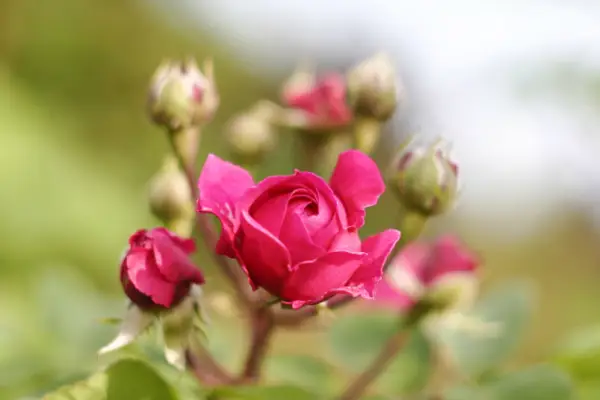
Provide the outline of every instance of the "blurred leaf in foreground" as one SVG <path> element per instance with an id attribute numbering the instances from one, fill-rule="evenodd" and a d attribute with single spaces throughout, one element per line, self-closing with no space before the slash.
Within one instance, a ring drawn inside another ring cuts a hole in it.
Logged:
<path id="1" fill-rule="evenodd" d="M 485 373 L 502 363 L 516 347 L 522 338 L 526 326 L 532 315 L 533 296 L 531 288 L 523 283 L 518 282 L 504 285 L 491 292 L 480 300 L 468 314 L 468 318 L 495 327 L 489 332 L 466 331 L 458 328 L 454 329 L 448 328 L 439 332 L 442 343 L 446 345 L 458 369 L 469 376 L 475 376 Z"/>

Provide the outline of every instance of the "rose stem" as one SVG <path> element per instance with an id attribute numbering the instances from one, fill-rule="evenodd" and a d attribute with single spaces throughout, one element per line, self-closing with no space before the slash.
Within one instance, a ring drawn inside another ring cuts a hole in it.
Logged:
<path id="1" fill-rule="evenodd" d="M 200 131 L 199 127 L 190 127 L 190 128 L 169 132 L 169 136 L 173 151 L 177 157 L 181 168 L 185 173 L 190 189 L 192 202 L 196 199 L 198 195 L 195 172 L 200 136 Z M 209 385 L 225 384 L 233 380 L 212 357 L 209 353 L 200 348 L 193 352 L 191 348 L 186 350 L 186 366 L 202 384 Z M 203 215 L 197 214 L 198 225 L 204 241 L 210 249 L 214 249 L 216 244 L 216 234 L 212 228 L 208 215 Z M 226 259 L 213 253 L 217 262 L 225 272 L 233 271 Z"/>
<path id="2" fill-rule="evenodd" d="M 261 298 L 252 292 L 246 278 L 239 267 L 224 257 L 220 256 L 214 252 L 217 243 L 218 237 L 214 229 L 209 215 L 197 213 L 197 226 L 203 240 L 223 272 L 234 288 L 240 304 L 247 308 L 250 314 L 251 335 L 251 343 L 246 363 L 240 380 L 249 380 L 256 381 L 275 326 L 271 309 L 262 307 Z M 198 127 L 194 127 L 185 132 L 173 132 L 171 136 L 171 143 L 189 184 L 193 200 L 198 198 L 198 189 L 196 179 L 196 163 L 200 131 Z M 228 376 L 211 357 L 208 353 L 204 354 L 204 362 L 196 362 L 194 354 L 189 350 L 188 355 L 192 369 L 196 375 L 200 374 L 205 375 L 202 369 L 194 366 L 205 364 L 208 368 L 212 379 L 224 379 L 224 383 L 232 380 Z M 195 142 L 190 138 L 196 137 Z"/>
<path id="3" fill-rule="evenodd" d="M 198 231 L 214 259 L 228 280 L 232 283 L 239 301 L 241 304 L 250 308 L 254 301 L 252 292 L 250 292 L 247 281 L 238 267 L 226 258 L 218 255 L 214 251 L 217 243 L 218 237 L 213 227 L 210 215 L 204 214 L 196 213 Z M 171 142 L 174 152 L 178 158 L 180 165 L 186 176 L 192 195 L 193 200 L 197 199 L 198 195 L 198 190 L 196 172 L 196 163 L 200 137 L 201 133 L 199 127 L 192 127 L 180 132 L 172 132 L 170 136 L 172 138 Z"/>
<path id="4" fill-rule="evenodd" d="M 187 349 L 186 352 L 186 365 L 189 371 L 191 371 L 196 378 L 201 382 L 203 386 L 218 386 L 232 381 L 232 377 L 226 372 L 222 368 L 206 351 L 197 348 L 193 353 L 191 349 Z"/>
<path id="5" fill-rule="evenodd" d="M 406 316 L 400 316 L 398 329 L 387 341 L 374 361 L 357 377 L 353 379 L 350 384 L 337 400 L 356 400 L 361 398 L 368 388 L 385 370 L 391 361 L 395 358 L 405 345 L 409 339 L 412 328 L 415 327 L 430 310 L 431 306 L 425 303 L 417 303 Z"/>
<path id="6" fill-rule="evenodd" d="M 262 307 L 255 310 L 251 323 L 252 330 L 251 345 L 245 363 L 244 369 L 240 379 L 241 383 L 254 383 L 258 381 L 263 360 L 268 350 L 270 341 L 274 333 L 275 325 L 272 310 L 269 308 Z"/>

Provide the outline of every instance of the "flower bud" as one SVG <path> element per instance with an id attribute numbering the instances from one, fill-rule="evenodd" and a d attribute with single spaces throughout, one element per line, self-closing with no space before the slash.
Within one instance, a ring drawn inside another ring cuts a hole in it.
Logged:
<path id="1" fill-rule="evenodd" d="M 274 128 L 272 124 L 273 117 L 271 108 L 260 103 L 250 110 L 234 117 L 229 124 L 226 130 L 226 139 L 233 154 L 242 164 L 253 164 L 261 162 L 268 153 L 274 149 L 276 138 Z"/>
<path id="2" fill-rule="evenodd" d="M 454 238 L 450 236 L 440 238 L 433 243 L 414 242 L 406 246 L 392 261 L 386 273 L 386 281 L 380 285 L 384 287 L 380 301 L 387 304 L 396 303 L 399 308 L 406 309 L 420 302 L 425 302 L 430 305 L 433 310 L 464 310 L 469 308 L 475 299 L 478 287 L 478 281 L 475 271 L 479 263 L 477 259 Z"/>
<path id="3" fill-rule="evenodd" d="M 392 165 L 388 180 L 401 203 L 409 210 L 417 212 L 425 216 L 437 215 L 446 211 L 452 204 L 457 191 L 458 179 L 458 166 L 447 155 L 447 150 L 441 142 L 425 147 L 402 150 Z"/>
<path id="4" fill-rule="evenodd" d="M 120 331 L 113 341 L 99 350 L 99 355 L 117 350 L 128 345 L 157 322 L 161 324 L 166 358 L 169 363 L 179 368 L 185 367 L 185 350 L 190 347 L 206 319 L 202 314 L 200 285 L 205 282 L 200 270 L 192 264 L 189 255 L 196 249 L 192 239 L 184 239 L 161 227 L 149 230 L 139 230 L 129 238 L 129 247 L 121 261 L 120 277 L 124 292 L 131 301 L 122 321 Z"/>
<path id="5" fill-rule="evenodd" d="M 139 230 L 132 235 L 129 240 L 129 246 L 121 262 L 120 277 L 124 292 L 137 307 L 144 310 L 164 310 L 174 307 L 187 297 L 192 284 L 204 284 L 203 274 L 193 263 L 189 255 L 195 251 L 195 245 L 192 239 L 184 239 L 163 228 L 155 228 L 148 230 Z"/>
<path id="6" fill-rule="evenodd" d="M 398 101 L 397 96 L 397 84 L 396 73 L 390 59 L 386 54 L 380 53 L 358 64 L 347 73 L 347 80 L 349 101 L 356 115 L 373 118 L 379 121 L 384 121 L 389 119 L 393 114 L 397 106 Z"/>
<path id="7" fill-rule="evenodd" d="M 317 79 L 317 77 L 312 67 L 305 63 L 299 66 L 285 82 L 283 83 L 281 91 L 281 97 L 284 103 L 288 103 L 288 100 L 294 97 L 299 93 L 302 93 L 315 86 Z"/>
<path id="8" fill-rule="evenodd" d="M 151 180 L 149 186 L 149 203 L 152 213 L 162 221 L 166 223 L 177 220 L 193 212 L 193 206 L 191 190 L 185 174 L 181 170 L 175 157 L 169 155 L 166 159 L 162 167 L 158 172 Z"/>
<path id="9" fill-rule="evenodd" d="M 288 126 L 313 131 L 319 131 L 346 126 L 352 121 L 352 114 L 346 99 L 346 85 L 342 76 L 333 72 L 317 79 L 308 75 L 298 76 L 286 84 L 283 93 L 283 102 L 289 108 L 280 122 Z"/>
<path id="10" fill-rule="evenodd" d="M 151 81 L 148 99 L 148 104 L 151 116 L 154 122 L 171 130 L 178 130 L 210 121 L 219 104 L 219 98 L 213 75 L 212 61 L 205 61 L 204 74 L 198 67 L 194 60 L 188 60 L 184 62 L 175 62 L 171 61 L 163 63 L 156 71 Z"/>

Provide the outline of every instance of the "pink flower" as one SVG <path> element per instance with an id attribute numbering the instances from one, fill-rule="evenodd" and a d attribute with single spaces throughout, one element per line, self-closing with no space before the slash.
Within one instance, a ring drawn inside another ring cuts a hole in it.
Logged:
<path id="1" fill-rule="evenodd" d="M 313 173 L 298 171 L 288 176 L 271 176 L 255 185 L 248 172 L 213 155 L 208 155 L 199 180 L 198 212 L 215 214 L 220 219 L 222 231 L 216 252 L 237 259 L 248 277 L 253 289 L 261 287 L 296 308 L 317 303 L 337 293 L 373 298 L 375 285 L 381 280 L 383 264 L 400 236 L 400 232 L 391 229 L 370 237 L 361 242 L 357 230 L 364 225 L 365 208 L 376 204 L 385 187 L 377 166 L 370 158 L 361 152 L 352 150 L 341 154 L 329 183 Z"/>
<path id="2" fill-rule="evenodd" d="M 379 304 L 388 305 L 402 309 L 410 308 L 416 302 L 429 294 L 434 290 L 441 287 L 447 282 L 455 283 L 458 277 L 460 282 L 474 282 L 474 273 L 479 263 L 478 259 L 455 238 L 451 236 L 444 236 L 432 243 L 414 242 L 406 246 L 392 261 L 386 275 L 386 279 L 379 284 L 377 290 L 377 300 Z M 457 288 L 461 290 L 461 284 Z"/>
<path id="3" fill-rule="evenodd" d="M 201 272 L 190 260 L 189 255 L 195 251 L 194 240 L 181 238 L 164 228 L 155 228 L 150 230 L 139 230 L 132 235 L 129 240 L 129 246 L 121 263 L 120 279 L 124 290 L 131 301 L 141 309 L 164 308 L 170 308 L 177 305 L 189 292 L 191 284 L 204 284 L 204 278 Z"/>
<path id="4" fill-rule="evenodd" d="M 341 126 L 347 125 L 352 120 L 352 114 L 346 99 L 346 85 L 343 77 L 337 74 L 331 74 L 323 77 L 311 86 L 307 86 L 302 90 L 296 89 L 288 91 L 284 93 L 284 101 L 288 107 L 302 111 L 311 126 L 322 128 Z"/>

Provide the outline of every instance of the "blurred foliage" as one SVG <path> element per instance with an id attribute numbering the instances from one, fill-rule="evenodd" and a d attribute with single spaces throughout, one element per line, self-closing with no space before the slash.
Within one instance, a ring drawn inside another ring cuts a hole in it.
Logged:
<path id="1" fill-rule="evenodd" d="M 105 317 L 120 317 L 123 299 L 118 290 L 116 266 L 128 235 L 137 228 L 157 224 L 148 214 L 144 196 L 147 180 L 159 166 L 168 141 L 148 122 L 144 110 L 147 81 L 163 57 L 214 57 L 217 73 L 217 84 L 224 100 L 215 122 L 203 135 L 200 160 L 210 151 L 224 153 L 221 129 L 227 118 L 263 96 L 274 96 L 276 83 L 253 76 L 209 35 L 184 24 L 168 24 L 161 12 L 148 8 L 142 1 L 83 2 L 78 0 L 5 0 L 0 3 L 0 179 L 4 189 L 0 201 L 1 267 L 0 272 L 0 398 L 13 399 L 43 393 L 74 381 L 82 381 L 97 365 L 94 352 L 112 336 L 114 329 L 99 322 Z M 574 213 L 562 212 L 536 237 L 508 247 L 462 225 L 456 227 L 487 259 L 487 281 L 498 281 L 517 275 L 536 280 L 539 296 L 531 327 L 517 354 L 516 361 L 540 360 L 554 343 L 573 327 L 597 321 L 597 283 L 600 278 L 600 256 L 590 224 Z M 284 332 L 273 345 L 278 356 L 268 361 L 268 378 L 276 387 L 265 390 L 300 399 L 320 386 L 340 386 L 339 377 L 326 375 L 338 358 L 334 355 L 330 363 L 289 353 L 300 342 L 315 355 L 322 354 L 326 341 L 320 332 Z M 600 393 L 597 375 L 600 365 L 594 345 L 590 344 L 591 356 L 570 345 L 557 356 L 557 362 L 574 376 L 584 399 L 592 399 Z M 244 344 L 240 326 L 220 319 L 210 334 L 210 346 L 218 358 L 233 367 L 238 366 Z M 387 332 L 385 318 L 372 317 L 370 328 L 361 338 L 358 331 L 337 342 L 332 352 L 359 357 L 359 341 L 367 341 L 372 351 Z M 371 223 L 366 234 L 386 225 L 396 213 L 392 199 L 385 195 L 381 205 L 371 213 Z M 260 174 L 292 169 L 288 159 L 291 142 L 286 137 Z M 412 372 L 425 368 L 410 356 L 398 362 Z M 398 384 L 399 390 L 410 388 L 420 375 L 411 373 Z M 202 251 L 199 262 L 211 280 L 214 274 Z M 337 322 L 330 334 L 335 336 L 343 324 L 353 324 L 344 319 Z M 134 374 L 155 374 L 142 367 L 133 366 Z M 229 392 L 214 398 L 239 398 L 242 394 Z M 383 378 L 378 387 L 391 387 L 395 382 Z M 423 344 L 416 343 L 415 352 L 427 352 Z M 431 232 L 441 229 L 446 220 L 432 226 Z M 107 383 L 100 377 L 91 386 Z M 167 367 L 161 376 L 173 373 Z M 248 399 L 253 389 L 244 389 Z M 489 384 L 504 388 L 503 382 Z"/>

